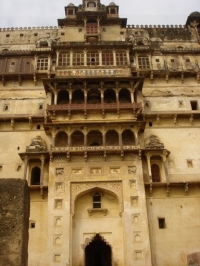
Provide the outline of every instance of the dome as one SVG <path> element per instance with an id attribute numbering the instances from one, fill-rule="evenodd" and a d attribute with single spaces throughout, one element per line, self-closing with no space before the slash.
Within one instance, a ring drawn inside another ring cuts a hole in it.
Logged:
<path id="1" fill-rule="evenodd" d="M 115 6 L 117 5 L 113 2 L 112 2 L 108 5 L 111 6 Z"/>
<path id="2" fill-rule="evenodd" d="M 200 16 L 200 12 L 194 11 L 196 12 L 192 12 L 189 16 Z"/>
<path id="3" fill-rule="evenodd" d="M 74 6 L 72 7 L 76 6 L 72 3 L 71 2 L 68 6 L 67 4 L 67 7 L 71 7 Z"/>

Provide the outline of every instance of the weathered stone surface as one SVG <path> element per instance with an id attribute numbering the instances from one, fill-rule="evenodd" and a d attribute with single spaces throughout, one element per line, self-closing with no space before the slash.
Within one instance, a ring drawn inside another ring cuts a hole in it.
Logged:
<path id="1" fill-rule="evenodd" d="M 28 246 L 28 236 L 30 201 L 29 196 L 29 192 L 26 180 L 16 179 L 0 179 L 0 243 L 0 266 L 6 266 L 4 265 L 15 266 L 27 266 L 28 252 L 27 254 Z"/>
<path id="2" fill-rule="evenodd" d="M 187 266 L 200 266 L 200 252 L 195 252 L 197 253 L 189 254 L 187 257 Z"/>

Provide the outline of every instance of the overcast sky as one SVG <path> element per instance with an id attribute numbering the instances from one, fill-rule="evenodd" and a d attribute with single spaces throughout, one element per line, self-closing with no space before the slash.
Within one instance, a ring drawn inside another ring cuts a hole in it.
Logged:
<path id="1" fill-rule="evenodd" d="M 185 24 L 187 19 L 188 15 L 194 11 L 200 11 L 200 0 L 113 0 L 120 7 L 120 17 L 124 18 L 128 18 L 128 24 L 141 25 L 181 25 Z M 72 1 L 64 0 L 0 0 L 0 28 L 7 27 L 20 27 L 43 26 L 57 26 L 57 18 L 65 18 L 64 7 L 66 6 L 71 2 L 77 5 L 82 4 L 82 0 L 70 0 Z M 112 0 L 101 0 L 102 4 L 108 5 Z"/>

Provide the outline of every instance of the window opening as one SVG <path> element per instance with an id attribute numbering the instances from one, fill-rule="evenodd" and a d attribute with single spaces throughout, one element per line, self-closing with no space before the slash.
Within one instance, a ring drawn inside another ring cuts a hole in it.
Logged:
<path id="1" fill-rule="evenodd" d="M 149 122 L 149 127 L 152 127 L 153 125 L 153 123 L 151 122 Z"/>
<path id="2" fill-rule="evenodd" d="M 41 169 L 38 167 L 34 167 L 31 172 L 31 185 L 40 185 L 40 179 Z"/>
<path id="3" fill-rule="evenodd" d="M 40 110 L 43 109 L 43 104 L 39 104 L 39 108 Z"/>
<path id="4" fill-rule="evenodd" d="M 38 36 L 38 33 L 34 33 L 34 36 Z"/>
<path id="5" fill-rule="evenodd" d="M 69 52 L 67 53 L 60 53 L 59 56 L 58 62 L 58 66 L 70 66 L 70 53 Z"/>
<path id="6" fill-rule="evenodd" d="M 9 105 L 7 104 L 5 104 L 3 109 L 4 111 L 8 111 L 9 109 Z"/>
<path id="7" fill-rule="evenodd" d="M 193 110 L 198 110 L 198 105 L 197 101 L 190 101 L 192 111 Z"/>
<path id="8" fill-rule="evenodd" d="M 101 208 L 101 195 L 99 193 L 95 193 L 93 196 L 93 208 Z"/>
<path id="9" fill-rule="evenodd" d="M 73 55 L 73 65 L 77 66 L 81 66 L 84 65 L 84 53 L 82 52 L 74 52 Z"/>
<path id="10" fill-rule="evenodd" d="M 155 182 L 160 182 L 161 181 L 160 174 L 160 169 L 158 165 L 156 164 L 152 164 L 151 167 L 152 177 L 152 181 Z"/>
<path id="11" fill-rule="evenodd" d="M 99 53 L 95 51 L 90 51 L 92 52 L 88 52 L 87 55 L 87 65 L 99 65 Z"/>
<path id="12" fill-rule="evenodd" d="M 30 222 L 30 228 L 33 229 L 35 228 L 35 222 Z"/>
<path id="13" fill-rule="evenodd" d="M 149 69 L 150 67 L 150 62 L 148 57 L 138 57 L 138 65 L 140 69 Z"/>
<path id="14" fill-rule="evenodd" d="M 113 53 L 112 50 L 107 50 L 109 51 L 103 51 L 102 54 L 102 64 L 105 65 L 113 65 L 114 63 L 113 57 Z"/>
<path id="15" fill-rule="evenodd" d="M 87 23 L 86 28 L 86 34 L 98 34 L 98 24 L 96 23 Z"/>
<path id="16" fill-rule="evenodd" d="M 157 62 L 161 61 L 159 59 L 155 59 L 156 63 Z"/>
<path id="17" fill-rule="evenodd" d="M 37 125 L 37 129 L 40 129 L 42 127 L 39 125 Z"/>
<path id="18" fill-rule="evenodd" d="M 166 228 L 165 219 L 166 218 L 158 218 L 158 221 L 159 229 L 163 229 Z"/>
<path id="19" fill-rule="evenodd" d="M 171 59 L 171 62 L 174 62 L 174 59 Z"/>
<path id="20" fill-rule="evenodd" d="M 10 34 L 6 34 L 6 37 L 10 37 Z"/>
<path id="21" fill-rule="evenodd" d="M 71 10 L 68 10 L 68 15 L 73 15 L 73 9 L 69 9 Z"/>
<path id="22" fill-rule="evenodd" d="M 37 70 L 48 70 L 48 58 L 39 58 L 37 61 Z"/>
<path id="23" fill-rule="evenodd" d="M 113 8 L 111 8 L 110 13 L 112 14 L 116 14 L 116 10 Z"/>
<path id="24" fill-rule="evenodd" d="M 24 35 L 25 34 L 20 34 L 20 37 L 23 37 Z"/>
<path id="25" fill-rule="evenodd" d="M 117 66 L 120 65 L 127 65 L 128 61 L 127 63 L 127 55 L 126 51 L 117 51 L 116 54 L 116 62 Z"/>

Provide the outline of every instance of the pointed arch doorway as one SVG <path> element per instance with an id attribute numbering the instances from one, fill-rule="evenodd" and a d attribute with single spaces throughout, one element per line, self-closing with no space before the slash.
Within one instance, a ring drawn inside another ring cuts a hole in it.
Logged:
<path id="1" fill-rule="evenodd" d="M 99 234 L 96 234 L 92 241 L 86 246 L 85 251 L 85 266 L 112 266 L 112 253 L 110 245 L 107 244 L 102 238 Z"/>

